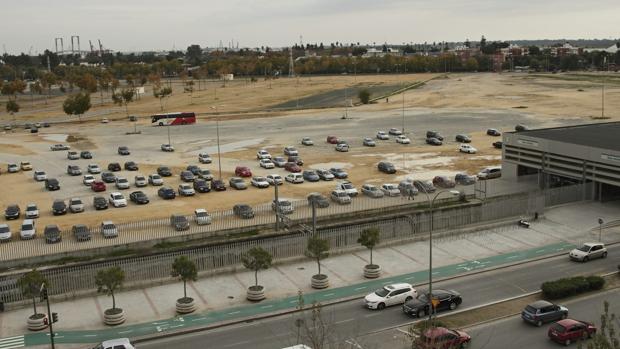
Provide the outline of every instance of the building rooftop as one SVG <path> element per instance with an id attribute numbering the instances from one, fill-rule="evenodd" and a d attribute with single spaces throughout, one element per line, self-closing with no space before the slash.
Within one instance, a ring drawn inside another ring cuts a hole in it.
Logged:
<path id="1" fill-rule="evenodd" d="M 513 133 L 535 137 L 556 141 L 581 145 L 590 147 L 620 151 L 620 122 L 607 122 L 603 123 L 599 123 L 560 127 L 539 129 L 523 131 Z"/>

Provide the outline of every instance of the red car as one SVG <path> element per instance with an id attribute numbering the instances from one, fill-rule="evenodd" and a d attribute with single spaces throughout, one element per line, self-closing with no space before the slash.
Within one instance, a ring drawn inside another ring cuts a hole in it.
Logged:
<path id="1" fill-rule="evenodd" d="M 456 185 L 455 181 L 454 181 L 446 176 L 438 176 L 434 177 L 432 182 L 434 186 L 444 188 L 454 188 Z"/>
<path id="2" fill-rule="evenodd" d="M 248 167 L 244 166 L 237 166 L 235 169 L 235 175 L 239 177 L 252 177 L 252 173 L 250 169 Z"/>
<path id="3" fill-rule="evenodd" d="M 437 327 L 429 329 L 417 339 L 418 348 L 433 349 L 443 349 L 462 348 L 468 345 L 472 337 L 462 331 L 456 330 L 452 330 L 442 327 Z"/>
<path id="4" fill-rule="evenodd" d="M 593 324 L 588 322 L 570 319 L 566 319 L 555 322 L 551 325 L 548 331 L 548 335 L 550 339 L 561 344 L 568 345 L 575 342 L 589 338 L 596 333 L 596 328 Z"/>
<path id="5" fill-rule="evenodd" d="M 284 169 L 287 171 L 295 173 L 298 173 L 302 171 L 301 167 L 299 167 L 296 163 L 292 162 L 288 162 L 284 165 Z"/>
<path id="6" fill-rule="evenodd" d="M 95 192 L 99 192 L 106 191 L 106 186 L 104 182 L 99 180 L 96 180 L 91 183 L 91 189 Z"/>
<path id="7" fill-rule="evenodd" d="M 334 144 L 338 144 L 339 142 L 338 138 L 335 136 L 331 135 L 327 137 L 327 143 Z"/>

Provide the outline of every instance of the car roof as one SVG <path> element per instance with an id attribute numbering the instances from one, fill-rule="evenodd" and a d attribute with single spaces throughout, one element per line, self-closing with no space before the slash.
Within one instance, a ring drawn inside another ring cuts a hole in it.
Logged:
<path id="1" fill-rule="evenodd" d="M 437 328 L 428 329 L 424 334 L 426 337 L 433 338 L 441 336 L 451 332 L 450 330 L 444 327 L 435 327 Z"/>
<path id="2" fill-rule="evenodd" d="M 107 225 L 110 224 L 115 224 L 113 222 L 108 220 L 109 221 L 104 221 L 101 223 Z"/>
<path id="3" fill-rule="evenodd" d="M 34 222 L 34 220 L 32 219 L 24 219 L 23 223 L 22 224 L 22 225 L 27 224 L 33 224 Z"/>
<path id="4" fill-rule="evenodd" d="M 392 290 L 395 289 L 408 288 L 406 287 L 411 288 L 411 285 L 407 283 L 396 283 L 394 284 L 386 285 L 385 288 L 388 289 Z"/>
<path id="5" fill-rule="evenodd" d="M 207 212 L 206 209 L 200 208 L 197 209 L 196 208 L 194 212 L 197 213 L 201 213 L 205 212 L 205 213 Z"/>
<path id="6" fill-rule="evenodd" d="M 544 300 L 540 300 L 538 301 L 537 301 L 528 305 L 529 306 L 538 309 L 552 305 L 553 304 L 549 302 Z"/>
<path id="7" fill-rule="evenodd" d="M 571 319 L 565 319 L 561 320 L 556 322 L 556 323 L 564 327 L 567 327 L 578 324 L 583 324 L 582 322 L 577 320 Z"/>
<path id="8" fill-rule="evenodd" d="M 123 344 L 131 344 L 128 338 L 117 338 L 119 339 L 115 339 L 107 340 L 102 342 L 102 345 L 107 346 L 111 346 Z"/>
<path id="9" fill-rule="evenodd" d="M 584 243 L 584 246 L 589 246 L 589 247 L 601 245 L 605 245 L 603 243 L 591 242 L 587 242 L 589 243 Z"/>

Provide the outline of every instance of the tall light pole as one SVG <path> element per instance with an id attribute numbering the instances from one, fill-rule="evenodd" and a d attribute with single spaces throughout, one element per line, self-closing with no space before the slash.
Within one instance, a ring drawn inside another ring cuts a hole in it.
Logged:
<path id="1" fill-rule="evenodd" d="M 429 276 L 428 274 L 429 282 L 429 292 L 428 290 L 429 298 L 429 324 L 432 320 L 433 310 L 434 308 L 432 302 L 432 253 L 433 247 L 432 243 L 433 223 L 433 218 L 434 202 L 441 194 L 445 193 L 449 193 L 453 195 L 458 195 L 461 193 L 456 190 L 444 190 L 438 191 L 435 195 L 431 200 L 429 193 L 421 186 L 422 191 L 426 196 L 429 203 L 430 216 L 429 237 Z"/>
<path id="2" fill-rule="evenodd" d="M 219 134 L 219 120 L 220 118 L 217 105 L 211 107 L 211 109 L 215 109 L 216 113 L 216 136 L 217 140 L 218 158 L 219 178 L 220 182 L 222 178 L 221 161 L 220 139 Z"/>
<path id="3" fill-rule="evenodd" d="M 602 232 L 602 225 L 604 222 L 602 218 L 598 218 L 599 228 L 599 234 L 598 241 L 601 242 Z"/>

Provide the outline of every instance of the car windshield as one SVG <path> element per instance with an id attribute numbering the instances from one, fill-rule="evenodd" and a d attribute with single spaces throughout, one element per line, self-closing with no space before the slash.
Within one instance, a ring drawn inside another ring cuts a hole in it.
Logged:
<path id="1" fill-rule="evenodd" d="M 119 200 L 123 198 L 122 195 L 118 194 L 119 195 L 115 195 L 111 196 L 114 198 L 112 199 Z"/>
<path id="2" fill-rule="evenodd" d="M 35 206 L 28 206 L 26 209 L 26 211 L 36 211 L 37 209 L 37 207 Z"/>
<path id="3" fill-rule="evenodd" d="M 428 303 L 428 297 L 426 293 L 423 293 L 419 294 L 417 298 L 420 302 L 424 303 Z"/>
<path id="4" fill-rule="evenodd" d="M 348 189 L 353 189 L 353 186 L 350 184 L 343 184 L 343 188 Z"/>
<path id="5" fill-rule="evenodd" d="M 199 217 L 206 217 L 208 216 L 207 212 L 196 212 L 196 216 Z"/>
<path id="6" fill-rule="evenodd" d="M 384 288 L 381 289 L 377 290 L 376 289 L 375 294 L 380 297 L 384 297 L 388 295 L 390 291 Z"/>
<path id="7" fill-rule="evenodd" d="M 104 224 L 103 227 L 103 229 L 115 229 L 115 225 L 113 224 Z"/>
<path id="8" fill-rule="evenodd" d="M 9 227 L 7 226 L 1 226 L 0 229 L 0 233 L 6 233 L 10 231 Z"/>
<path id="9" fill-rule="evenodd" d="M 23 224 L 21 229 L 24 230 L 31 230 L 33 229 L 33 225 L 31 224 Z"/>
<path id="10" fill-rule="evenodd" d="M 151 178 L 156 179 L 160 179 L 162 178 L 158 175 L 152 175 Z"/>
<path id="11" fill-rule="evenodd" d="M 551 326 L 552 329 L 559 333 L 564 333 L 566 330 L 567 329 L 563 326 L 559 324 L 556 323 Z"/>
<path id="12" fill-rule="evenodd" d="M 126 183 L 128 182 L 127 179 L 121 178 L 119 178 L 118 181 L 120 183 Z"/>
<path id="13" fill-rule="evenodd" d="M 585 252 L 589 252 L 590 250 L 590 246 L 586 245 L 581 246 L 583 247 L 578 248 L 579 251 Z"/>
<path id="14" fill-rule="evenodd" d="M 74 199 L 76 200 L 72 200 L 72 205 L 77 205 L 82 204 L 82 201 L 79 199 Z"/>

